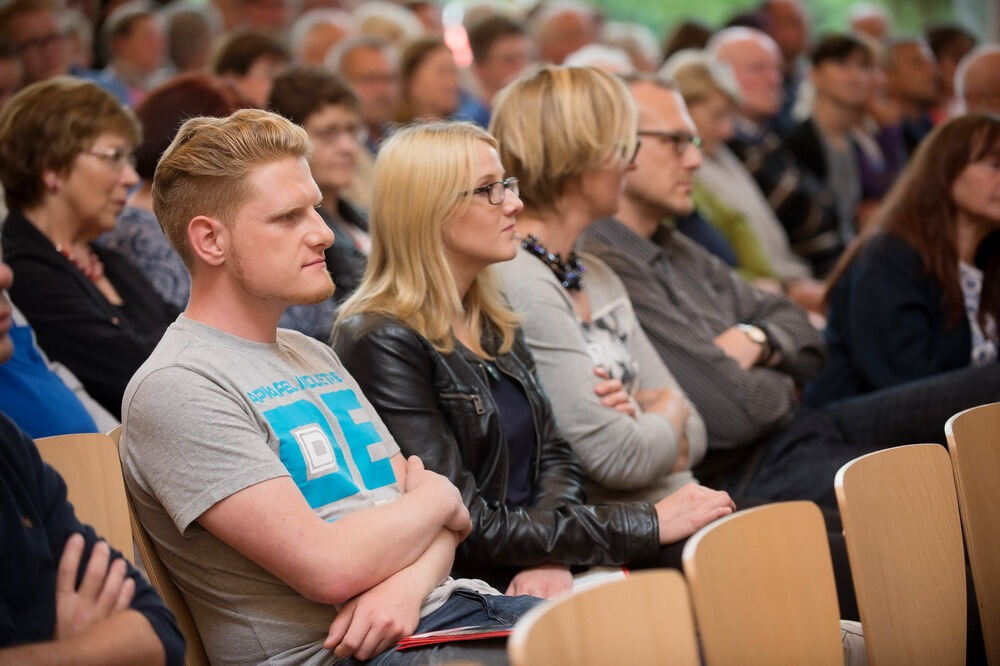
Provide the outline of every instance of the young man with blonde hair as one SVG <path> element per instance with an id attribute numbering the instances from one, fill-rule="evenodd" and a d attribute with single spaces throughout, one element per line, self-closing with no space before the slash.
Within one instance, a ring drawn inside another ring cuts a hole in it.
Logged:
<path id="1" fill-rule="evenodd" d="M 184 124 L 161 160 L 153 184 L 154 210 L 192 275 L 190 304 L 131 382 L 125 396 L 122 456 L 128 487 L 143 522 L 191 608 L 211 660 L 224 662 L 325 663 L 351 657 L 385 665 L 467 657 L 495 664 L 504 660 L 502 647 L 488 644 L 397 652 L 391 649 L 399 638 L 414 631 L 513 622 L 535 599 L 502 597 L 481 581 L 449 579 L 455 548 L 472 528 L 459 492 L 444 477 L 425 470 L 417 457 L 405 458 L 356 383 L 329 348 L 296 332 L 276 328 L 281 314 L 289 304 L 328 299 L 334 288 L 322 256 L 333 235 L 315 210 L 322 198 L 306 163 L 309 147 L 304 129 L 265 111 L 242 110 L 225 119 L 195 118 Z"/>

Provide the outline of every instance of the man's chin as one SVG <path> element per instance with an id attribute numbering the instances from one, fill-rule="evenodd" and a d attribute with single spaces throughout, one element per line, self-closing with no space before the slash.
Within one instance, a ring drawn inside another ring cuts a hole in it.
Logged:
<path id="1" fill-rule="evenodd" d="M 306 305 L 315 305 L 324 302 L 333 296 L 335 289 L 335 285 L 331 282 L 322 288 L 301 294 L 295 301 L 297 304 Z"/>

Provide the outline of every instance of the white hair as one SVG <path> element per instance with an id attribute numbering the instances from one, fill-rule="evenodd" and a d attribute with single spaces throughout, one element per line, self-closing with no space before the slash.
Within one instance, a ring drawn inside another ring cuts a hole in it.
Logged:
<path id="1" fill-rule="evenodd" d="M 628 52 L 638 51 L 651 63 L 655 64 L 660 62 L 663 56 L 661 48 L 656 36 L 651 29 L 644 25 L 636 23 L 616 22 L 608 22 L 603 25 L 599 39 L 602 43 L 622 49 Z"/>
<path id="2" fill-rule="evenodd" d="M 756 41 L 766 48 L 770 49 L 776 53 L 781 53 L 777 43 L 767 34 L 754 28 L 742 26 L 733 26 L 719 31 L 712 36 L 708 42 L 705 49 L 713 58 L 720 59 L 720 53 L 729 45 L 735 42 L 746 41 Z"/>
<path id="3" fill-rule="evenodd" d="M 352 13 L 362 35 L 378 37 L 398 47 L 403 44 L 424 34 L 424 28 L 417 16 L 408 9 L 384 0 L 372 0 L 361 4 Z"/>
<path id="4" fill-rule="evenodd" d="M 967 73 L 971 66 L 982 58 L 994 54 L 1000 54 L 1000 45 L 993 43 L 989 43 L 980 45 L 969 52 L 962 58 L 956 68 L 954 76 L 953 85 L 955 98 L 960 102 L 963 112 L 966 107 L 966 83 Z"/>
<path id="5" fill-rule="evenodd" d="M 299 56 L 307 35 L 318 25 L 327 24 L 338 28 L 349 35 L 357 33 L 358 29 L 353 17 L 343 10 L 326 8 L 317 8 L 303 14 L 295 20 L 289 31 L 289 44 L 294 51 L 295 59 L 300 60 Z"/>
<path id="6" fill-rule="evenodd" d="M 613 74 L 631 74 L 636 70 L 627 52 L 619 48 L 594 43 L 583 47 L 567 56 L 562 65 L 568 67 L 591 67 Z"/>

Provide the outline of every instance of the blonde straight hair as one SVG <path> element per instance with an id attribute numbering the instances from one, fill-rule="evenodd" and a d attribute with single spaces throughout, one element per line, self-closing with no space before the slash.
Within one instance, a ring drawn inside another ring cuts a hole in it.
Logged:
<path id="1" fill-rule="evenodd" d="M 589 168 L 599 167 L 614 159 L 627 163 L 636 148 L 637 112 L 631 93 L 620 78 L 591 67 L 569 67 L 543 65 L 521 76 L 502 90 L 496 98 L 489 130 L 500 144 L 500 157 L 507 174 L 519 178 L 520 197 L 527 208 L 534 211 L 551 209 L 573 181 Z"/>
<path id="2" fill-rule="evenodd" d="M 341 306 L 337 321 L 362 313 L 382 313 L 403 321 L 444 354 L 453 351 L 452 321 L 463 315 L 473 342 L 473 351 L 484 357 L 511 350 L 519 320 L 508 306 L 489 267 L 477 276 L 463 299 L 459 293 L 445 255 L 442 228 L 447 221 L 466 212 L 472 201 L 463 194 L 475 187 L 478 143 L 483 142 L 497 149 L 496 139 L 471 123 L 437 122 L 400 128 L 380 149 L 374 172 L 374 193 L 370 219 L 372 246 L 363 280 L 355 293 Z M 501 337 L 497 349 L 486 350 L 481 343 L 487 321 Z"/>

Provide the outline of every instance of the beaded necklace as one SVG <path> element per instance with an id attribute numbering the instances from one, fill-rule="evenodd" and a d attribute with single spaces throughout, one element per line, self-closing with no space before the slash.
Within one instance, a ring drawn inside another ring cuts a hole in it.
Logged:
<path id="1" fill-rule="evenodd" d="M 564 288 L 573 291 L 581 291 L 583 275 L 587 269 L 575 252 L 571 251 L 564 262 L 560 255 L 549 252 L 540 242 L 536 235 L 528 235 L 521 243 L 522 247 L 545 263 L 556 276 Z"/>

